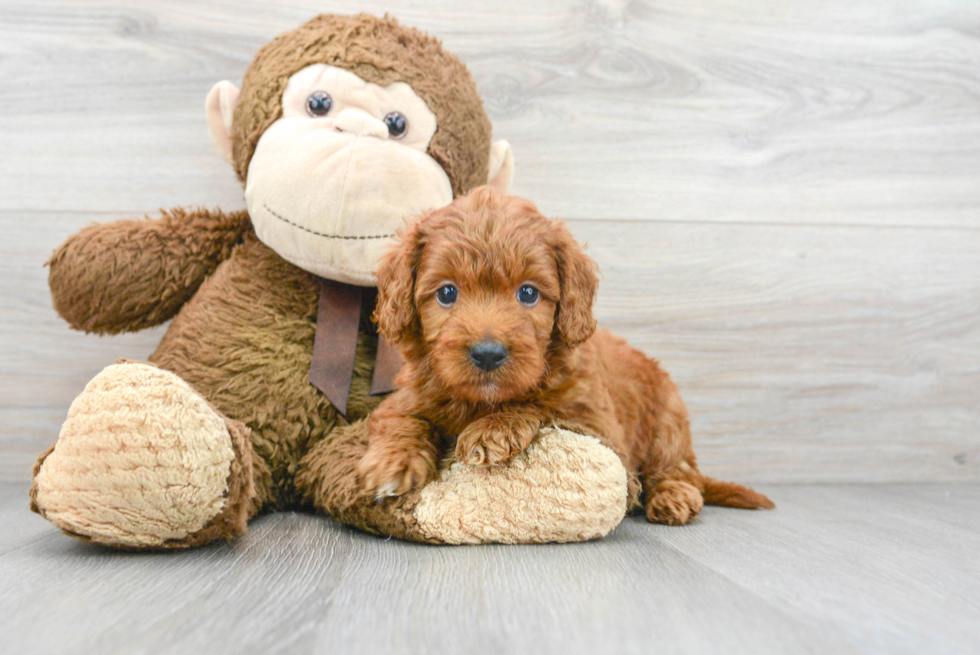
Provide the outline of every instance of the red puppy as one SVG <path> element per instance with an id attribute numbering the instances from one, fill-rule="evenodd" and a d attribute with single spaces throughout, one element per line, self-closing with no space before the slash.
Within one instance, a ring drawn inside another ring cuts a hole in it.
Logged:
<path id="1" fill-rule="evenodd" d="M 477 465 L 504 465 L 527 447 L 542 426 L 553 423 L 578 424 L 600 435 L 620 455 L 627 470 L 640 475 L 648 520 L 675 525 L 685 524 L 697 515 L 704 503 L 746 508 L 773 507 L 771 500 L 749 489 L 702 476 L 696 466 L 686 408 L 673 382 L 657 363 L 606 330 L 596 332 L 592 307 L 598 283 L 596 267 L 562 223 L 546 219 L 530 201 L 500 195 L 485 186 L 408 226 L 378 269 L 379 296 L 375 317 L 381 335 L 402 347 L 406 363 L 398 379 L 401 388 L 384 400 L 368 419 L 369 447 L 358 467 L 364 486 L 379 496 L 402 494 L 434 477 L 441 449 L 455 443 L 455 459 Z"/>

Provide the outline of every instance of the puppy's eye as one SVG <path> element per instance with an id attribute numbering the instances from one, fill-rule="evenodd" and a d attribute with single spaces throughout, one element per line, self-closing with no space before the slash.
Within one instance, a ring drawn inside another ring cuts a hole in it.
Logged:
<path id="1" fill-rule="evenodd" d="M 520 287 L 517 293 L 518 301 L 527 306 L 533 306 L 539 301 L 540 293 L 538 289 L 530 285 L 525 284 Z"/>
<path id="2" fill-rule="evenodd" d="M 400 139 L 406 134 L 408 126 L 407 118 L 400 112 L 394 111 L 387 114 L 383 120 L 387 127 L 389 132 L 390 138 L 395 139 Z"/>
<path id="3" fill-rule="evenodd" d="M 323 91 L 314 91 L 307 99 L 306 109 L 309 114 L 314 117 L 322 117 L 329 113 L 332 106 L 332 99 L 330 95 Z"/>
<path id="4" fill-rule="evenodd" d="M 458 290 L 453 284 L 446 284 L 438 289 L 436 293 L 436 298 L 440 305 L 444 307 L 450 307 L 456 302 L 458 295 Z"/>

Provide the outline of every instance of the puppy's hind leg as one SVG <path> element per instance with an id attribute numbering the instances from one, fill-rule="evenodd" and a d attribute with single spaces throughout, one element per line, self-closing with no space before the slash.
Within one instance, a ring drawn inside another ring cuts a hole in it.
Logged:
<path id="1" fill-rule="evenodd" d="M 703 476 L 698 472 L 685 419 L 680 425 L 682 429 L 671 439 L 656 442 L 652 450 L 653 458 L 644 465 L 641 476 L 644 495 L 644 506 L 648 521 L 670 525 L 684 525 L 696 518 L 704 504 L 747 509 L 765 508 L 772 510 L 775 506 L 769 498 L 744 486 Z"/>
<path id="2" fill-rule="evenodd" d="M 673 384 L 667 386 L 666 400 L 657 408 L 652 423 L 653 438 L 647 450 L 641 470 L 646 515 L 649 521 L 671 525 L 685 525 L 698 516 L 704 504 L 702 479 L 697 467 L 692 445 L 686 409 Z"/>
<path id="3" fill-rule="evenodd" d="M 698 516 L 704 504 L 702 492 L 698 483 L 700 477 L 695 470 L 684 461 L 675 469 L 666 473 L 643 476 L 644 507 L 648 521 L 670 525 L 685 525 Z"/>

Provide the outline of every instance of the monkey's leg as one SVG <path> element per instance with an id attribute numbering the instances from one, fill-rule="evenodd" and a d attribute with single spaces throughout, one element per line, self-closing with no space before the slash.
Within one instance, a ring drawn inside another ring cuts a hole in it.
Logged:
<path id="1" fill-rule="evenodd" d="M 532 543 L 581 541 L 603 537 L 621 521 L 627 508 L 629 490 L 626 470 L 618 456 L 595 438 L 552 426 L 542 429 L 529 447 L 507 466 L 487 467 L 444 461 L 438 478 L 420 489 L 378 502 L 360 486 L 355 470 L 367 446 L 367 430 L 364 421 L 336 429 L 313 448 L 302 461 L 296 484 L 308 502 L 333 518 L 366 531 L 416 541 L 436 543 Z"/>
<path id="2" fill-rule="evenodd" d="M 31 508 L 72 536 L 108 546 L 137 549 L 181 549 L 245 533 L 247 521 L 261 508 L 256 482 L 266 465 L 252 451 L 246 426 L 223 416 L 181 378 L 147 363 L 121 362 L 103 369 L 73 402 L 57 442 L 37 460 L 31 492 Z"/>
<path id="3" fill-rule="evenodd" d="M 366 419 L 351 424 L 338 426 L 313 446 L 301 461 L 295 480 L 297 488 L 305 503 L 338 521 L 372 533 L 415 541 L 436 542 L 420 529 L 413 513 L 419 497 L 419 489 L 413 489 L 404 494 L 379 501 L 373 491 L 366 489 L 357 470 L 369 446 L 369 433 Z"/>

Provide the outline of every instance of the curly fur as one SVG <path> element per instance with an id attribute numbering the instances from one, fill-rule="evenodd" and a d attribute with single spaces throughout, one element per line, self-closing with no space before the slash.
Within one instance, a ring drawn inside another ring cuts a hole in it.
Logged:
<path id="1" fill-rule="evenodd" d="M 527 200 L 502 196 L 485 186 L 410 225 L 379 268 L 379 300 L 374 317 L 383 336 L 402 346 L 407 363 L 399 378 L 400 390 L 382 402 L 368 420 L 368 450 L 358 467 L 365 488 L 381 496 L 403 494 L 432 478 L 441 447 L 453 447 L 456 460 L 479 465 L 505 465 L 525 449 L 543 425 L 572 421 L 606 437 L 628 471 L 638 474 L 643 487 L 643 502 L 648 520 L 681 525 L 696 517 L 705 501 L 736 507 L 774 507 L 767 497 L 739 485 L 715 481 L 699 474 L 691 440 L 687 411 L 674 383 L 657 363 L 606 330 L 597 332 L 592 307 L 598 285 L 597 268 L 561 222 L 547 219 Z M 504 344 L 508 357 L 499 368 L 486 373 L 471 362 L 469 348 L 488 338 Z M 448 309 L 436 302 L 436 290 L 449 281 L 458 288 L 458 300 Z M 518 302 L 517 290 L 528 283 L 540 290 L 540 299 L 533 305 Z"/>
<path id="2" fill-rule="evenodd" d="M 314 507 L 362 529 L 417 540 L 429 540 L 417 530 L 411 511 L 416 493 L 380 505 L 361 492 L 354 469 L 366 446 L 362 420 L 379 401 L 368 394 L 378 338 L 367 315 L 361 322 L 351 393 L 346 419 L 307 381 L 316 325 L 318 283 L 312 275 L 292 265 L 257 239 L 247 212 L 177 208 L 154 219 L 120 221 L 87 227 L 60 246 L 50 258 L 49 282 L 55 309 L 75 328 L 104 335 L 139 330 L 174 319 L 150 362 L 178 375 L 228 419 L 248 428 L 238 454 L 251 482 L 229 500 L 241 513 L 185 543 L 167 545 L 175 548 L 237 534 L 260 509 Z M 233 150 L 236 173 L 244 181 L 253 151 L 263 132 L 281 115 L 281 96 L 290 75 L 309 65 L 322 62 L 350 70 L 366 81 L 384 85 L 399 81 L 409 83 L 437 116 L 438 126 L 428 152 L 444 169 L 457 196 L 486 181 L 489 167 L 491 128 L 475 85 L 464 64 L 434 38 L 391 19 L 361 16 L 321 15 L 269 42 L 260 49 L 246 72 L 233 121 Z"/>

